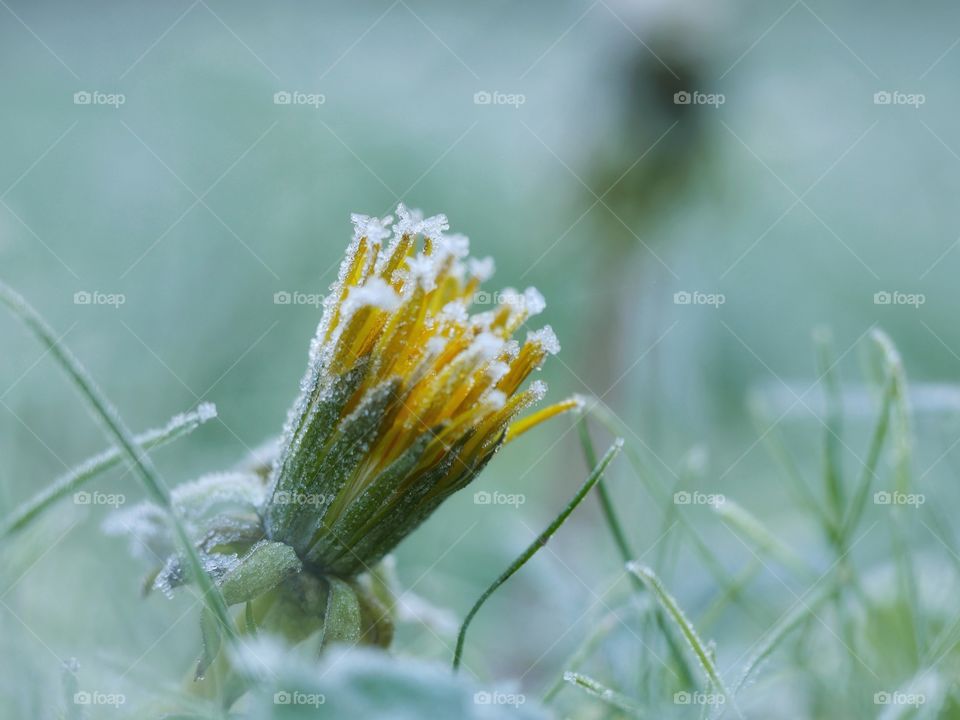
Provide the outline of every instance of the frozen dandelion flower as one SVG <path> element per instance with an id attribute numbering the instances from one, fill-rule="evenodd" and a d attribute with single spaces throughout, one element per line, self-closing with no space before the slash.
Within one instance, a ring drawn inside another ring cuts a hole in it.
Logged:
<path id="1" fill-rule="evenodd" d="M 423 220 L 421 213 L 399 205 L 391 248 L 384 250 L 368 237 L 358 239 L 354 252 L 347 255 L 320 328 L 301 396 L 294 406 L 280 455 L 274 469 L 265 520 L 266 538 L 291 546 L 304 564 L 324 574 L 350 577 L 374 565 L 453 493 L 471 483 L 502 444 L 549 417 L 573 408 L 575 401 L 565 401 L 518 420 L 518 415 L 545 397 L 545 384 L 537 382 L 524 389 L 525 381 L 559 345 L 549 327 L 531 334 L 521 348 L 512 337 L 530 316 L 543 310 L 543 297 L 531 288 L 488 311 L 471 316 L 466 309 L 479 294 L 480 282 L 492 273 L 493 261 L 465 260 L 469 274 L 457 267 L 470 251 L 465 236 L 443 235 L 449 224 L 442 214 Z M 277 500 L 302 496 L 324 498 L 316 504 L 296 504 Z"/>

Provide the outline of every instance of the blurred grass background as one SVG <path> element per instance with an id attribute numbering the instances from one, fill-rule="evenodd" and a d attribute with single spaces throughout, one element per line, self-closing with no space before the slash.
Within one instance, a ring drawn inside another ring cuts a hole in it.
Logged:
<path id="1" fill-rule="evenodd" d="M 810 485 L 820 482 L 821 386 L 796 399 L 816 382 L 812 329 L 830 326 L 844 379 L 858 383 L 857 346 L 871 327 L 884 327 L 901 349 L 917 398 L 915 475 L 932 502 L 954 508 L 956 453 L 960 329 L 955 320 L 960 139 L 957 127 L 960 7 L 947 3 L 724 2 L 536 2 L 456 6 L 421 0 L 349 4 L 184 2 L 75 5 L 3 1 L 0 8 L 0 269 L 49 318 L 138 432 L 204 400 L 216 402 L 221 418 L 155 456 L 171 484 L 232 465 L 281 428 L 319 315 L 315 307 L 274 304 L 277 291 L 324 293 L 351 232 L 348 213 L 387 214 L 398 202 L 449 215 L 453 229 L 470 235 L 475 254 L 496 256 L 495 287 L 537 285 L 564 350 L 543 372 L 555 399 L 573 392 L 600 395 L 626 423 L 650 470 L 668 484 L 693 461 L 695 487 L 737 499 L 821 571 L 832 562 L 815 524 L 797 507 L 748 414 L 748 397 L 763 399 L 779 426 Z M 87 678 L 124 673 L 132 696 L 176 684 L 197 650 L 191 599 L 138 598 L 140 565 L 98 528 L 109 510 L 67 503 L 4 552 L 0 645 L 19 659 L 0 680 L 2 692 L 24 717 L 45 717 L 60 675 L 58 659 L 77 656 Z M 501 454 L 475 488 L 525 493 L 522 507 L 475 505 L 470 491 L 455 498 L 399 549 L 402 583 L 460 617 L 486 585 L 559 509 L 586 473 L 568 422 L 559 419 Z M 474 626 L 466 664 L 484 679 L 516 678 L 533 695 L 553 682 L 566 658 L 606 608 L 599 591 L 625 579 L 594 502 L 588 502 L 542 554 L 489 603 Z M 8 510 L 105 443 L 52 363 L 12 319 L 0 321 L 0 505 Z M 722 667 L 751 645 L 804 587 L 764 567 L 750 590 L 772 615 L 770 619 L 732 608 L 707 634 L 717 639 Z M 646 553 L 664 533 L 661 511 L 624 462 L 609 479 L 634 546 Z M 695 618 L 711 603 L 716 585 L 688 548 L 659 570 Z M 684 508 L 732 575 L 752 560 L 748 549 L 703 507 Z M 873 410 L 852 403 L 846 427 L 851 476 L 867 439 Z M 453 641 L 408 627 L 401 648 L 446 661 Z M 816 715 L 816 692 L 786 672 L 785 715 Z M 949 538 L 920 527 L 910 549 L 933 564 L 948 562 Z M 891 550 L 879 533 L 855 548 L 867 567 L 880 567 Z M 922 307 L 876 305 L 875 292 L 923 293 Z M 123 106 L 76 105 L 74 92 L 123 93 Z M 874 104 L 877 91 L 924 94 L 921 107 Z M 74 304 L 82 291 L 124 294 L 120 308 Z M 273 104 L 278 91 L 324 94 L 318 107 Z M 721 307 L 674 304 L 680 291 L 723 294 Z M 723 93 L 723 105 L 677 105 L 675 92 Z M 131 475 L 116 473 L 96 488 L 140 497 Z M 478 92 L 522 94 L 521 106 L 474 103 Z M 643 652 L 626 633 L 618 650 L 638 664 Z"/>

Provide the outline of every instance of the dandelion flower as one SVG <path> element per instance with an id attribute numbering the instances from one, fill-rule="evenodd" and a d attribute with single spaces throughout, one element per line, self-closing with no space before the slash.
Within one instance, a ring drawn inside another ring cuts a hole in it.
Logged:
<path id="1" fill-rule="evenodd" d="M 451 495 L 472 482 L 502 445 L 544 420 L 576 406 L 574 399 L 558 403 L 520 420 L 519 415 L 542 399 L 547 387 L 539 380 L 524 388 L 524 383 L 560 345 L 549 325 L 528 333 L 522 346 L 513 337 L 530 318 L 545 309 L 542 296 L 534 288 L 491 295 L 480 291 L 480 283 L 491 276 L 493 261 L 468 259 L 469 245 L 465 236 L 444 234 L 449 227 L 445 215 L 425 218 L 400 204 L 390 243 L 384 244 L 392 220 L 353 215 L 354 238 L 329 293 L 297 401 L 291 409 L 265 512 L 266 537 L 290 545 L 305 563 L 319 572 L 348 577 L 370 568 Z M 478 300 L 491 306 L 471 315 L 469 309 Z"/>

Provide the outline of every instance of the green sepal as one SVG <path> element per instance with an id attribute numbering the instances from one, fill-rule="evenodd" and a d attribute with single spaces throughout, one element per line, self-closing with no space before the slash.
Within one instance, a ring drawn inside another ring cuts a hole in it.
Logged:
<path id="1" fill-rule="evenodd" d="M 202 645 L 202 651 L 195 670 L 194 679 L 198 681 L 204 678 L 207 670 L 216 659 L 222 646 L 222 634 L 218 620 L 208 608 L 201 608 L 200 622 Z"/>
<path id="2" fill-rule="evenodd" d="M 363 634 L 361 605 L 357 593 L 351 585 L 341 579 L 333 577 L 327 577 L 328 595 L 324 619 L 324 629 L 323 646 L 338 642 L 352 645 L 359 642 Z"/>
<path id="3" fill-rule="evenodd" d="M 248 602 L 274 588 L 291 575 L 301 571 L 302 565 L 293 548 L 281 542 L 260 541 L 240 561 L 238 565 L 224 575 L 221 581 L 221 590 L 228 605 Z"/>

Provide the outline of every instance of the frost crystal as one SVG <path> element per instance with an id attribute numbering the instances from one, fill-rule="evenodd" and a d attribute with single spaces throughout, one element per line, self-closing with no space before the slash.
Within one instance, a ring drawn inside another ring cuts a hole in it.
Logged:
<path id="1" fill-rule="evenodd" d="M 452 301 L 444 306 L 440 313 L 440 318 L 445 321 L 455 324 L 465 324 L 469 318 L 469 316 L 466 308 L 462 301 Z"/>
<path id="2" fill-rule="evenodd" d="M 480 282 L 485 282 L 493 277 L 495 270 L 495 263 L 493 258 L 489 256 L 481 259 L 471 258 L 468 261 L 468 272 Z"/>
<path id="3" fill-rule="evenodd" d="M 426 237 L 436 240 L 441 240 L 444 232 L 449 229 L 449 223 L 445 214 L 439 214 L 434 216 L 427 218 L 420 223 L 419 232 Z M 467 239 L 463 236 L 459 236 L 465 240 Z"/>
<path id="4" fill-rule="evenodd" d="M 487 375 L 493 383 L 497 382 L 509 372 L 510 366 L 506 363 L 497 361 L 490 364 L 487 369 Z"/>
<path id="5" fill-rule="evenodd" d="M 425 226 L 424 234 L 431 238 L 437 237 L 443 253 L 448 254 L 459 260 L 466 258 L 469 254 L 469 240 L 467 236 L 460 234 L 453 234 L 441 236 L 437 235 L 429 235 Z M 444 224 L 446 221 L 446 216 L 437 216 L 443 218 Z M 437 218 L 431 218 L 423 224 L 429 221 L 435 220 Z"/>
<path id="6" fill-rule="evenodd" d="M 529 389 L 532 395 L 532 400 L 534 403 L 539 402 L 545 397 L 548 389 L 547 384 L 541 380 L 537 380 L 532 382 Z"/>
<path id="7" fill-rule="evenodd" d="M 437 266 L 435 260 L 431 257 L 423 255 L 419 255 L 408 260 L 408 278 L 419 283 L 421 287 L 428 291 L 434 289 L 435 285 L 437 270 Z"/>
<path id="8" fill-rule="evenodd" d="M 354 226 L 354 239 L 356 240 L 365 237 L 373 244 L 379 245 L 383 239 L 389 237 L 390 233 L 389 227 L 393 221 L 392 215 L 380 218 L 355 213 L 351 215 L 351 220 Z"/>
<path id="9" fill-rule="evenodd" d="M 394 229 L 394 233 L 395 237 L 400 238 L 404 236 L 411 236 L 419 233 L 421 229 L 423 221 L 423 216 L 422 212 L 416 209 L 409 209 L 401 202 L 396 209 L 398 219 Z"/>
<path id="10" fill-rule="evenodd" d="M 345 304 L 345 309 L 348 315 L 362 307 L 370 306 L 392 311 L 400 304 L 400 298 L 391 286 L 385 281 L 378 277 L 371 277 L 364 286 L 351 288 Z"/>
<path id="11" fill-rule="evenodd" d="M 474 340 L 469 351 L 476 354 L 482 361 L 492 360 L 500 353 L 504 345 L 504 341 L 492 333 L 484 332 L 478 335 Z"/>
<path id="12" fill-rule="evenodd" d="M 542 313 L 546 306 L 545 300 L 542 294 L 534 287 L 528 287 L 523 293 L 525 309 L 529 317 Z"/>
<path id="13" fill-rule="evenodd" d="M 560 345 L 556 335 L 549 324 L 538 330 L 527 333 L 527 343 L 537 343 L 548 353 L 555 356 L 560 350 Z"/>
<path id="14" fill-rule="evenodd" d="M 491 409 L 496 410 L 502 409 L 506 403 L 506 395 L 502 391 L 496 390 L 490 390 L 485 397 L 485 402 Z"/>

